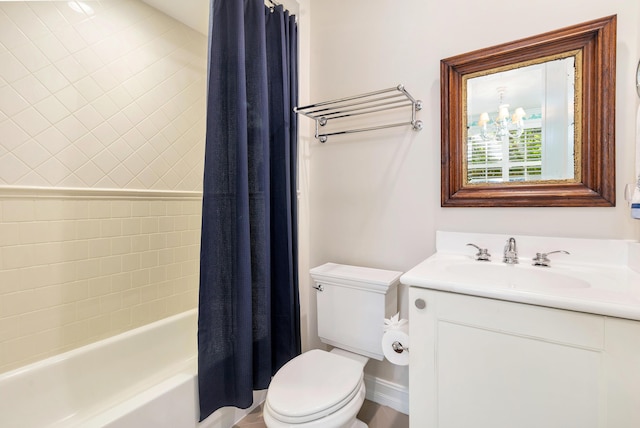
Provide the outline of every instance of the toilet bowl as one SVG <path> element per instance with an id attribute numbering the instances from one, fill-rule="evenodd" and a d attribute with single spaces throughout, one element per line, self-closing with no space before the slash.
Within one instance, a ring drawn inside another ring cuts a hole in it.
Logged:
<path id="1" fill-rule="evenodd" d="M 365 399 L 366 392 L 363 377 L 363 370 L 368 358 L 349 353 L 335 348 L 332 352 L 313 350 L 304 353 L 290 361 L 278 371 L 272 380 L 263 409 L 264 422 L 270 428 L 365 428 L 367 424 L 355 419 Z"/>
<path id="2" fill-rule="evenodd" d="M 384 358 L 381 344 L 384 320 L 397 312 L 397 286 L 401 272 L 327 263 L 309 271 L 315 282 L 317 308 L 318 336 L 322 342 L 334 347 L 330 352 L 316 349 L 305 352 L 285 364 L 274 376 L 269 387 L 263 410 L 264 423 L 270 428 L 366 428 L 366 424 L 356 418 L 365 398 L 364 367 L 370 358 L 381 360 Z"/>

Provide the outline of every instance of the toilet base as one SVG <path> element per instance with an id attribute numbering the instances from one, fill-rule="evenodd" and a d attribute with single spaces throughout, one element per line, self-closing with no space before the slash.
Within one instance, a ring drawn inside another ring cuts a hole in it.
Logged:
<path id="1" fill-rule="evenodd" d="M 368 425 L 362 421 L 361 421 L 358 419 L 356 419 L 353 423 L 350 428 L 368 428 Z"/>

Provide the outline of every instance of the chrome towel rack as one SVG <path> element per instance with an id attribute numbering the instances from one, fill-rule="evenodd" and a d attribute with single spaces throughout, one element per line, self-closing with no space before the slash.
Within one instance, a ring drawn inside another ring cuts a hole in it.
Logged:
<path id="1" fill-rule="evenodd" d="M 402 84 L 395 87 L 367 93 L 329 101 L 294 108 L 294 112 L 309 117 L 315 121 L 315 138 L 322 143 L 327 142 L 328 136 L 384 129 L 394 127 L 411 125 L 415 131 L 423 129 L 423 122 L 416 119 L 416 111 L 422 110 L 422 102 L 411 96 Z M 321 133 L 320 130 L 331 121 L 338 119 L 373 113 L 410 106 L 411 114 L 410 121 L 386 124 L 360 128 Z"/>

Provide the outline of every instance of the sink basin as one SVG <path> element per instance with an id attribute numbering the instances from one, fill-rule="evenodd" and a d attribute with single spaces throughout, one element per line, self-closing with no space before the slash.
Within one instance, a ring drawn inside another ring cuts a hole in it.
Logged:
<path id="1" fill-rule="evenodd" d="M 620 240 L 583 239 L 529 236 L 513 236 L 518 244 L 520 264 L 509 265 L 502 262 L 501 252 L 510 236 L 438 231 L 436 235 L 436 252 L 401 276 L 401 282 L 409 286 L 439 291 L 597 314 L 640 321 L 640 243 Z M 571 255 L 554 255 L 550 267 L 532 266 L 533 259 L 528 257 L 537 253 L 542 249 L 563 249 Z M 490 249 L 494 256 L 493 261 L 477 261 L 468 246 L 469 242 L 482 243 L 481 247 Z"/>
<path id="2" fill-rule="evenodd" d="M 471 281 L 484 284 L 526 291 L 586 288 L 590 287 L 589 282 L 578 278 L 560 273 L 552 272 L 540 267 L 534 267 L 523 265 L 513 265 L 475 262 L 459 263 L 446 265 L 444 270 L 449 274 L 453 280 Z"/>

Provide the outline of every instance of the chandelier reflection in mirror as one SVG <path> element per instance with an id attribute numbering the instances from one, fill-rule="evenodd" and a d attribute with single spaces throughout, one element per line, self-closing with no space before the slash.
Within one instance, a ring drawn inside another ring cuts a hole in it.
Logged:
<path id="1" fill-rule="evenodd" d="M 485 141 L 498 140 L 510 136 L 514 138 L 519 138 L 522 134 L 524 130 L 524 117 L 527 115 L 522 107 L 517 107 L 512 115 L 510 114 L 509 105 L 504 103 L 504 95 L 506 91 L 506 87 L 497 88 L 499 96 L 499 104 L 496 118 L 492 121 L 488 112 L 482 112 L 477 123 L 480 129 L 480 137 Z M 493 129 L 493 133 L 488 130 L 490 124 Z"/>

